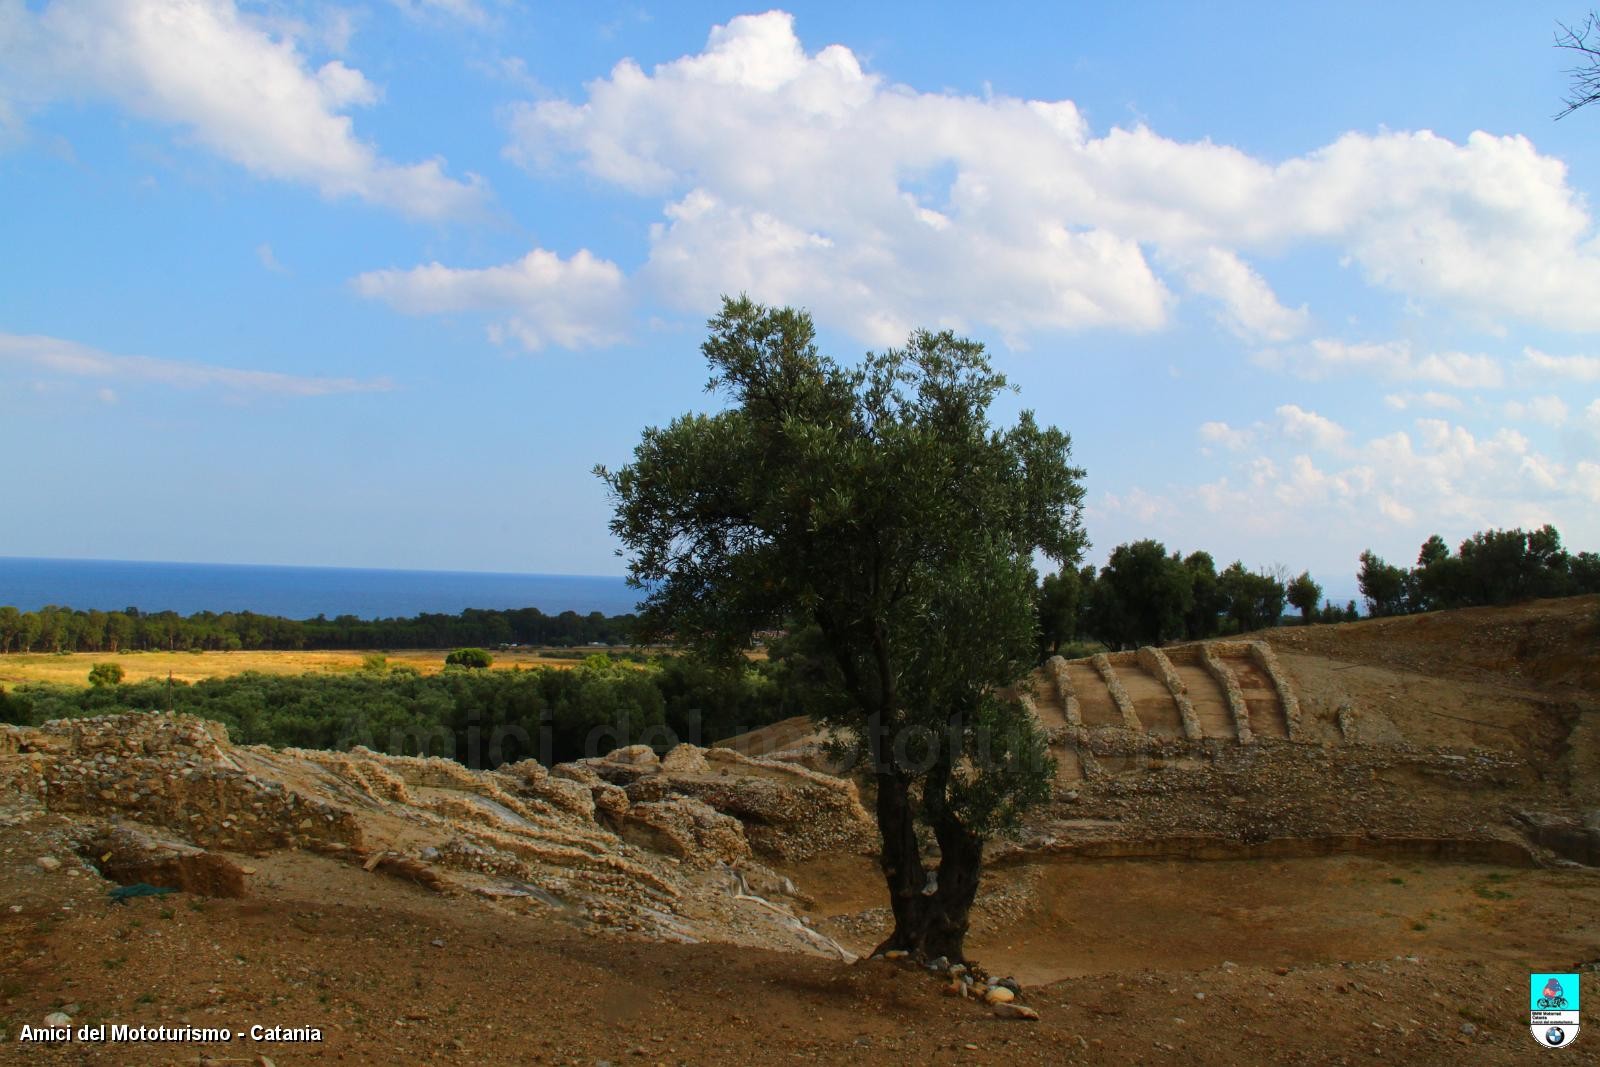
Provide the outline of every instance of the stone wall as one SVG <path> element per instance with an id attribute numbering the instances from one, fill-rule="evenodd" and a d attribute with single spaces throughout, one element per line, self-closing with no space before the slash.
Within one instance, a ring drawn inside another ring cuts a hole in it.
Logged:
<path id="1" fill-rule="evenodd" d="M 1167 656 L 1158 648 L 1146 646 L 1137 650 L 1138 663 L 1162 681 L 1171 695 L 1177 707 L 1185 737 L 1191 740 L 1200 740 L 1203 736 L 1203 731 L 1193 705 L 1188 696 L 1187 686 L 1177 674 Z"/>
<path id="2" fill-rule="evenodd" d="M 1106 685 L 1111 697 L 1121 716 L 1125 727 L 1130 730 L 1143 733 L 1143 727 L 1137 716 L 1133 703 L 1117 675 L 1109 656 L 1101 652 L 1091 657 L 1091 663 Z M 1131 654 L 1120 654 L 1124 660 L 1131 660 Z"/>

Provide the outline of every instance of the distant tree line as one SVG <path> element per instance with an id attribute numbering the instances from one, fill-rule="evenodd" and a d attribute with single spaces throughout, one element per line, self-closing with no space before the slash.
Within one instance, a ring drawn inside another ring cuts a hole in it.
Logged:
<path id="1" fill-rule="evenodd" d="M 1112 648 L 1153 645 L 1180 639 L 1194 640 L 1278 625 L 1287 604 L 1299 609 L 1303 618 L 1345 618 L 1345 611 L 1330 604 L 1318 611 L 1322 589 L 1306 572 L 1292 579 L 1283 574 L 1248 570 L 1237 560 L 1219 572 L 1211 555 L 1201 550 L 1185 556 L 1152 539 L 1117 546 L 1099 572 L 1092 566 L 1044 577 L 1037 595 L 1042 653 L 1050 654 L 1076 642 L 1094 641 Z"/>
<path id="2" fill-rule="evenodd" d="M 1463 540 L 1454 554 L 1441 536 L 1433 535 L 1421 546 L 1415 567 L 1407 569 L 1391 565 L 1369 550 L 1362 554 L 1357 580 L 1370 615 L 1386 616 L 1472 606 L 1506 604 L 1536 598 L 1600 592 L 1600 556 L 1593 552 L 1567 553 L 1558 531 L 1548 524 L 1537 530 L 1488 530 Z"/>
<path id="3" fill-rule="evenodd" d="M 0 691 L 0 721 L 34 725 L 57 718 L 171 709 L 227 724 L 234 742 L 342 750 L 361 745 L 395 754 L 447 756 L 478 768 L 531 757 L 557 763 L 640 742 L 662 749 L 681 739 L 706 744 L 802 713 L 786 656 L 728 672 L 682 656 L 659 656 L 642 665 L 596 653 L 572 668 L 488 671 L 457 666 L 427 677 L 406 666 L 389 667 L 373 656 L 373 667 L 345 674 L 269 675 L 251 672 L 189 684 L 155 679 L 124 685 L 108 670 L 89 688 L 37 683 Z"/>
<path id="4" fill-rule="evenodd" d="M 626 644 L 630 639 L 635 616 L 568 611 L 549 616 L 535 608 L 507 610 L 469 609 L 457 614 L 423 614 L 410 618 L 362 619 L 352 615 L 296 620 L 247 612 L 200 612 L 184 617 L 173 611 L 142 612 L 132 606 L 119 613 L 48 606 L 36 611 L 21 611 L 11 606 L 0 606 L 0 652 L 62 652 L 294 650 L 490 647 L 511 644 L 568 647 L 596 644 Z"/>
<path id="5" fill-rule="evenodd" d="M 1279 625 L 1288 606 L 1298 610 L 1301 623 L 1350 621 L 1361 617 L 1353 600 L 1341 607 L 1322 599 L 1322 588 L 1306 571 L 1291 579 L 1285 571 L 1250 571 L 1238 560 L 1219 572 L 1211 555 L 1200 550 L 1185 556 L 1152 539 L 1119 545 L 1098 571 L 1092 566 L 1045 576 L 1036 591 L 1041 653 L 1046 655 L 1078 643 L 1095 642 L 1114 649 L 1246 632 Z M 1423 545 L 1415 568 L 1408 570 L 1389 565 L 1370 551 L 1362 553 L 1358 581 L 1369 614 L 1378 616 L 1600 592 L 1600 557 L 1593 552 L 1567 553 L 1555 528 L 1548 525 L 1537 531 L 1492 530 L 1472 535 L 1454 555 L 1441 537 L 1433 536 Z"/>

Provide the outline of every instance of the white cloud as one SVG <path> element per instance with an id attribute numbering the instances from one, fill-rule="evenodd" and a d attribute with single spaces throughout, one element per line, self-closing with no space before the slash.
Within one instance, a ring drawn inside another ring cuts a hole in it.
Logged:
<path id="1" fill-rule="evenodd" d="M 1348 436 L 1347 430 L 1331 420 L 1314 412 L 1304 410 L 1296 405 L 1290 404 L 1278 407 L 1275 412 L 1279 419 L 1283 434 L 1290 439 L 1308 441 L 1318 449 L 1331 450 L 1341 448 Z"/>
<path id="2" fill-rule="evenodd" d="M 1532 421 L 1551 426 L 1561 426 L 1569 416 L 1569 410 L 1562 398 L 1552 395 L 1534 397 L 1526 401 L 1508 401 L 1504 406 L 1506 417 L 1517 420 Z"/>
<path id="3" fill-rule="evenodd" d="M 1454 352 L 1416 354 L 1408 341 L 1349 343 L 1333 339 L 1315 339 L 1308 345 L 1266 350 L 1258 354 L 1257 361 L 1269 367 L 1286 367 L 1304 378 L 1317 379 L 1340 373 L 1373 376 L 1392 381 L 1416 381 L 1456 388 L 1495 388 L 1504 384 L 1504 373 L 1498 361 L 1489 355 Z"/>
<path id="4" fill-rule="evenodd" d="M 1304 432 L 1306 421 L 1294 415 L 1283 420 L 1285 444 L 1308 441 L 1335 462 L 1319 465 L 1308 455 L 1296 455 L 1287 472 L 1258 480 L 1254 506 L 1271 508 L 1271 500 L 1317 517 L 1319 525 L 1342 521 L 1364 523 L 1374 511 L 1398 526 L 1410 526 L 1421 516 L 1429 522 L 1468 532 L 1489 526 L 1538 524 L 1564 516 L 1575 533 L 1593 528 L 1576 506 L 1582 493 L 1582 465 L 1567 465 L 1536 450 L 1526 436 L 1506 427 L 1484 436 L 1441 418 L 1418 418 L 1412 432 L 1397 431 L 1353 445 L 1344 434 Z M 1293 512 L 1279 510 L 1286 522 Z"/>
<path id="5" fill-rule="evenodd" d="M 1549 382 L 1553 377 L 1578 382 L 1591 382 L 1600 381 L 1600 357 L 1588 356 L 1553 356 L 1528 347 L 1524 352 L 1524 359 L 1519 368 L 1524 378 L 1533 381 Z"/>
<path id="6" fill-rule="evenodd" d="M 0 102 L 7 95 L 40 106 L 54 99 L 105 98 L 139 117 L 180 127 L 194 141 L 261 177 L 309 184 L 330 198 L 352 196 L 423 219 L 468 215 L 482 209 L 487 194 L 476 177 L 464 182 L 447 177 L 440 159 L 404 165 L 389 161 L 355 135 L 347 110 L 376 103 L 382 92 L 359 71 L 333 59 L 313 68 L 290 21 L 257 18 L 239 10 L 231 0 L 56 0 L 36 15 L 14 3 L 0 7 Z"/>
<path id="7" fill-rule="evenodd" d="M 139 356 L 116 355 L 70 341 L 38 335 L 0 334 L 0 363 L 25 364 L 70 377 L 151 382 L 183 388 L 216 388 L 244 392 L 257 392 L 301 396 L 318 396 L 342 393 L 388 391 L 394 386 L 385 379 L 369 380 L 301 376 Z M 107 402 L 115 402 L 116 394 L 108 388 L 101 388 L 98 395 Z"/>
<path id="8" fill-rule="evenodd" d="M 1428 132 L 1351 134 L 1306 155 L 1272 165 L 1224 144 L 1172 141 L 1142 126 L 1094 135 L 1073 102 L 961 96 L 891 84 L 839 44 L 807 52 L 787 13 L 735 17 L 713 30 L 703 51 L 645 70 L 627 59 L 587 86 L 584 100 L 528 103 L 514 113 L 508 155 L 533 169 L 571 159 L 600 180 L 661 202 L 665 219 L 653 232 L 647 280 L 664 297 L 701 311 L 718 292 L 747 288 L 761 300 L 797 302 L 875 342 L 909 322 L 996 329 L 1015 342 L 1032 333 L 1097 326 L 1150 331 L 1167 323 L 1174 297 L 1145 257 L 1175 266 L 1191 289 L 1220 301 L 1226 325 L 1244 335 L 1282 342 L 1307 329 L 1307 311 L 1285 308 L 1244 254 L 1311 244 L 1337 249 L 1374 284 L 1488 323 L 1506 316 L 1564 329 L 1600 329 L 1600 263 L 1590 217 L 1559 160 L 1539 154 L 1527 139 L 1475 133 L 1461 145 Z M 1412 357 L 1408 376 L 1444 384 L 1477 384 L 1492 373 L 1477 356 Z"/>
<path id="9" fill-rule="evenodd" d="M 1245 340 L 1276 342 L 1288 341 L 1304 333 L 1310 321 L 1309 310 L 1303 305 L 1295 310 L 1284 307 L 1264 279 L 1234 253 L 1220 248 L 1210 247 L 1183 261 L 1182 271 L 1189 287 L 1195 291 L 1218 300 L 1223 306 L 1218 318 L 1229 330 Z"/>
<path id="10" fill-rule="evenodd" d="M 1248 446 L 1255 438 L 1253 430 L 1232 428 L 1227 422 L 1211 421 L 1202 424 L 1198 432 L 1202 441 L 1221 445 L 1231 451 L 1238 451 Z"/>
<path id="11" fill-rule="evenodd" d="M 1102 500 L 1096 526 L 1102 545 L 1153 535 L 1173 547 L 1205 547 L 1222 558 L 1266 558 L 1291 543 L 1302 556 L 1294 564 L 1352 576 L 1359 553 L 1367 547 L 1405 560 L 1426 537 L 1437 532 L 1452 541 L 1487 528 L 1558 526 L 1569 544 L 1590 547 L 1600 541 L 1600 465 L 1587 457 L 1564 457 L 1542 451 L 1523 434 L 1507 426 L 1481 433 L 1442 418 L 1417 418 L 1408 428 L 1362 439 L 1292 405 L 1284 405 L 1274 423 L 1259 423 L 1248 447 L 1235 452 L 1189 484 L 1171 484 L 1157 491 L 1138 486 Z M 1226 436 L 1216 428 L 1207 437 L 1220 443 Z M 1600 400 L 1593 407 L 1600 420 Z"/>
<path id="12" fill-rule="evenodd" d="M 624 281 L 618 266 L 582 250 L 566 261 L 543 249 L 536 249 L 514 263 L 478 269 L 450 268 L 436 262 L 406 270 L 379 270 L 360 275 L 351 283 L 362 296 L 382 300 L 404 313 L 498 312 L 507 315 L 490 326 L 489 336 L 496 341 L 510 338 L 532 352 L 550 344 L 572 349 L 613 344 L 624 336 Z"/>
<path id="13" fill-rule="evenodd" d="M 1576 464 L 1576 480 L 1578 489 L 1586 499 L 1596 504 L 1600 504 L 1600 464 L 1584 461 Z"/>
<path id="14" fill-rule="evenodd" d="M 1449 410 L 1460 410 L 1463 406 L 1461 399 L 1455 395 L 1433 391 L 1388 394 L 1384 396 L 1384 404 L 1397 411 L 1404 411 L 1413 408 L 1431 408 Z"/>
<path id="15" fill-rule="evenodd" d="M 262 267 L 271 272 L 285 274 L 289 273 L 286 267 L 278 260 L 269 242 L 264 242 L 256 246 L 255 253 Z"/>

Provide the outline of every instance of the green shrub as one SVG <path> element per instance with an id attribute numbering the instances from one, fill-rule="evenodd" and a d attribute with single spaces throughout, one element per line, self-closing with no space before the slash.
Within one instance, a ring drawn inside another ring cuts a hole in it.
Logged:
<path id="1" fill-rule="evenodd" d="M 115 663 L 105 662 L 94 665 L 88 673 L 88 680 L 91 686 L 96 688 L 119 685 L 124 679 L 125 673 L 122 667 Z"/>

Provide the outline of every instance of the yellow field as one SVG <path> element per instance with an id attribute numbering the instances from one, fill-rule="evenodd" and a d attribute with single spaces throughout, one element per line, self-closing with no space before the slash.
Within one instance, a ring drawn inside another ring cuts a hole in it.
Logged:
<path id="1" fill-rule="evenodd" d="M 123 667 L 126 682 L 169 677 L 188 682 L 254 671 L 273 674 L 348 673 L 361 669 L 365 651 L 239 651 L 231 652 L 170 652 L 27 654 L 0 655 L 0 686 L 29 682 L 48 682 L 87 687 L 89 670 L 97 663 L 112 662 Z M 550 656 L 549 650 L 531 649 L 492 653 L 494 670 L 543 666 L 571 668 L 581 659 Z M 415 650 L 385 652 L 389 665 L 408 665 L 428 675 L 442 670 L 448 650 Z"/>

